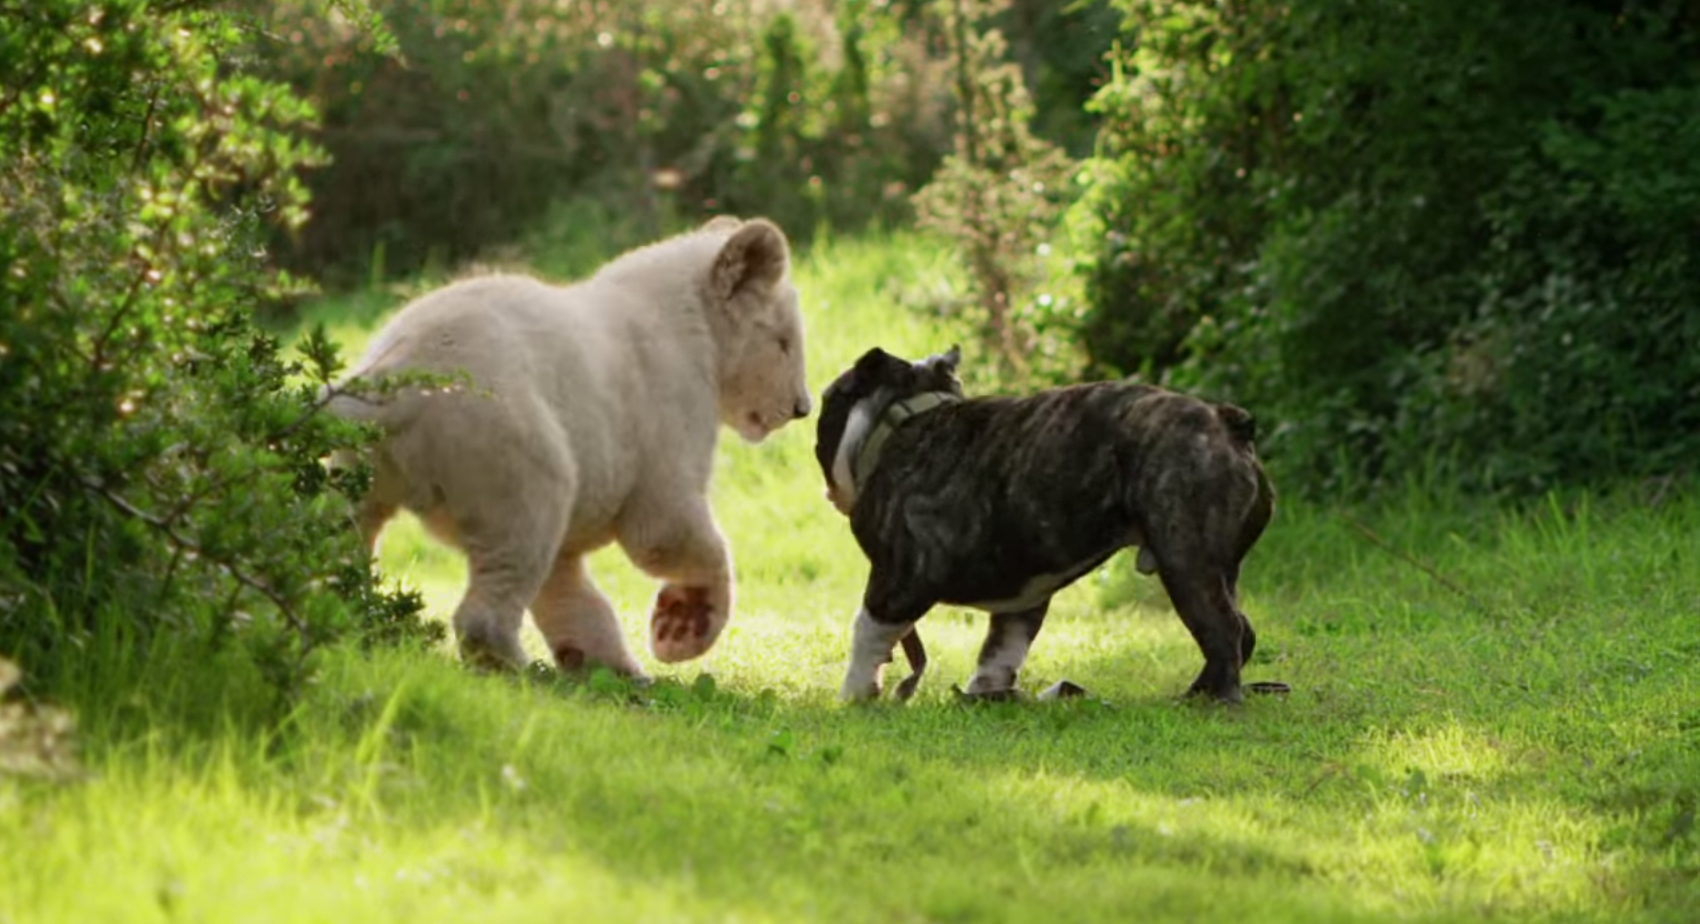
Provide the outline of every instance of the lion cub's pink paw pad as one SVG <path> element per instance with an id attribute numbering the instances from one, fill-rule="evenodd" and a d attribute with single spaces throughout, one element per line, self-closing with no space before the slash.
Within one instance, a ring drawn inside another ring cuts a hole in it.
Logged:
<path id="1" fill-rule="evenodd" d="M 657 658 L 670 662 L 697 657 L 708 650 L 714 639 L 714 606 L 710 601 L 708 587 L 667 585 L 658 593 L 651 619 L 651 633 L 652 647 Z"/>

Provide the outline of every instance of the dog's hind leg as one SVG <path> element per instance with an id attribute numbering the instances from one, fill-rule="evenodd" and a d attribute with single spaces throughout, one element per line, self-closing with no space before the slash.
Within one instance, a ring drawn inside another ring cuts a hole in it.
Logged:
<path id="1" fill-rule="evenodd" d="M 1229 591 L 1229 598 L 1233 605 L 1235 614 L 1239 621 L 1241 632 L 1239 648 L 1242 669 L 1250 664 L 1257 642 L 1257 636 L 1244 612 L 1238 608 L 1237 597 L 1237 581 L 1239 569 L 1237 565 L 1228 571 L 1227 584 Z M 1290 684 L 1280 681 L 1255 681 L 1242 683 L 1242 691 L 1259 694 L 1282 694 L 1291 692 Z"/>
<path id="2" fill-rule="evenodd" d="M 1240 648 L 1242 666 L 1249 664 L 1256 645 L 1256 635 L 1243 611 L 1239 609 L 1237 599 L 1237 583 L 1240 573 L 1240 564 L 1259 539 L 1271 521 L 1274 513 L 1275 499 L 1274 490 L 1261 466 L 1253 465 L 1256 485 L 1256 495 L 1241 526 L 1234 554 L 1234 564 L 1226 570 L 1226 582 L 1230 602 L 1241 625 L 1242 633 Z"/>
<path id="3" fill-rule="evenodd" d="M 1225 579 L 1228 598 L 1240 625 L 1241 633 L 1239 649 L 1241 666 L 1249 665 L 1256 648 L 1257 636 L 1249 620 L 1238 605 L 1237 587 L 1242 561 L 1259 539 L 1271 521 L 1274 513 L 1275 497 L 1273 489 L 1261 466 L 1253 465 L 1256 487 L 1255 498 L 1248 508 L 1240 529 L 1233 554 L 1233 564 L 1225 569 Z"/>
<path id="4" fill-rule="evenodd" d="M 1007 694 L 1015 689 L 1018 676 L 1034 640 L 1041 628 L 1050 604 L 1047 600 L 1034 608 L 1020 612 L 991 614 L 988 632 L 979 654 L 976 670 L 965 692 L 971 696 Z"/>
<path id="5" fill-rule="evenodd" d="M 1247 624 L 1234 605 L 1224 570 L 1216 567 L 1165 563 L 1159 573 L 1176 611 L 1194 638 L 1205 658 L 1205 666 L 1186 692 L 1188 696 L 1207 694 L 1222 702 L 1237 703 L 1243 700 L 1240 679 Z"/>
<path id="6" fill-rule="evenodd" d="M 1240 569 L 1237 564 L 1227 570 L 1225 577 L 1229 600 L 1240 626 L 1241 633 L 1239 646 L 1241 667 L 1249 664 L 1256 647 L 1257 639 L 1256 633 L 1243 611 L 1239 609 L 1237 601 L 1237 582 Z"/>

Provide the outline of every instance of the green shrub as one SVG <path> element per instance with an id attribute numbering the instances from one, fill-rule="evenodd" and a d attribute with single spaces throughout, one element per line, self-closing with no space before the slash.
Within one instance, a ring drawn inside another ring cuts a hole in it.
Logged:
<path id="1" fill-rule="evenodd" d="M 987 349 L 1005 374 L 1021 377 L 1030 374 L 1039 333 L 1034 311 L 1022 311 L 1039 274 L 1037 253 L 1052 231 L 1068 193 L 1073 164 L 1062 150 L 1031 132 L 1034 110 L 1021 69 L 1007 60 L 1008 45 L 993 19 L 1009 10 L 1009 0 L 949 0 L 939 6 L 954 68 L 954 149 L 915 200 L 920 223 L 954 238 L 969 273 L 972 316 Z"/>
<path id="2" fill-rule="evenodd" d="M 267 268 L 261 240 L 266 221 L 297 226 L 306 216 L 306 195 L 295 173 L 321 156 L 290 133 L 313 114 L 285 88 L 242 71 L 247 38 L 234 19 L 209 3 L 118 0 L 95 7 L 69 0 L 42 0 L 6 9 L 0 69 L 10 75 L 0 109 L 0 401 L 0 652 L 21 661 L 33 682 L 47 686 L 122 646 L 146 648 L 161 636 L 198 640 L 204 652 L 237 652 L 277 690 L 288 692 L 304 678 L 312 650 L 351 632 L 419 637 L 415 599 L 374 592 L 364 550 L 348 528 L 344 492 L 359 489 L 360 473 L 330 476 L 320 460 L 335 449 L 360 445 L 363 433 L 318 412 L 315 384 L 335 370 L 334 350 L 320 338 L 311 342 L 306 363 L 285 361 L 276 341 L 254 329 L 253 308 L 294 288 L 291 280 Z"/>
<path id="3" fill-rule="evenodd" d="M 1543 4 L 1425 0 L 1367 12 L 1362 2 L 1214 4 L 1187 0 L 1120 0 L 1130 52 L 1094 103 L 1106 120 L 1087 195 L 1071 217 L 1091 306 L 1082 328 L 1100 370 L 1135 371 L 1244 402 L 1267 421 L 1262 445 L 1293 487 L 1320 490 L 1392 480 L 1439 461 L 1475 487 L 1526 489 L 1672 471 L 1700 447 L 1694 404 L 1700 341 L 1700 279 L 1693 258 L 1700 19 L 1683 3 L 1631 7 L 1574 0 Z"/>
<path id="4" fill-rule="evenodd" d="M 323 112 L 318 136 L 332 161 L 309 177 L 315 203 L 313 218 L 297 236 L 278 239 L 292 266 L 342 282 L 415 272 L 428 265 L 457 262 L 519 239 L 552 208 L 580 197 L 599 200 L 637 217 L 650 238 L 720 212 L 773 215 L 801 240 L 827 222 L 847 228 L 906 217 L 908 193 L 926 177 L 950 141 L 940 118 L 945 88 L 928 76 L 939 70 L 920 32 L 877 0 L 795 2 L 780 10 L 748 0 L 562 3 L 548 0 L 493 4 L 463 0 L 373 0 L 396 38 L 393 52 L 314 0 L 248 5 L 275 41 L 259 46 L 267 71 L 290 83 Z"/>

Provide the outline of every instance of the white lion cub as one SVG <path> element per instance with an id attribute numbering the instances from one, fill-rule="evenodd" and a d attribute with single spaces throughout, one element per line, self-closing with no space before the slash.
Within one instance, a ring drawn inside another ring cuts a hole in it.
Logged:
<path id="1" fill-rule="evenodd" d="M 491 666 L 521 666 L 527 661 L 518 636 L 527 607 L 563 670 L 598 663 L 630 676 L 644 675 L 620 632 L 610 604 L 585 572 L 584 555 L 616 540 L 635 564 L 662 581 L 650 617 L 650 650 L 663 663 L 695 658 L 710 649 L 730 617 L 733 564 L 705 499 L 720 422 L 753 443 L 810 411 L 798 295 L 789 278 L 789 246 L 779 227 L 767 221 L 718 218 L 698 230 L 628 252 L 584 281 L 559 287 L 521 276 L 496 275 L 456 282 L 408 304 L 380 331 L 329 407 L 339 416 L 378 423 L 385 434 L 371 456 L 375 480 L 357 515 L 369 547 L 393 512 L 404 506 L 468 557 L 470 583 L 452 618 L 463 659 Z M 361 390 L 361 384 L 404 370 L 458 376 L 463 387 Z"/>

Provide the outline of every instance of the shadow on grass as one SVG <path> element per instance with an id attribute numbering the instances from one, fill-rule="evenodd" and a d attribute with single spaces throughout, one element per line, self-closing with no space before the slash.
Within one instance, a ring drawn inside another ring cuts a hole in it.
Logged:
<path id="1" fill-rule="evenodd" d="M 341 681 L 331 683 L 312 713 L 339 715 L 340 735 L 369 735 L 384 703 L 397 699 L 387 734 L 396 753 L 422 755 L 452 747 L 455 759 L 418 762 L 404 770 L 384 814 L 402 824 L 428 824 L 486 810 L 495 825 L 546 850 L 580 849 L 635 882 L 682 882 L 719 902 L 760 901 L 835 920 L 917 912 L 928 919 L 1096 918 L 1158 904 L 1196 910 L 1266 911 L 1273 901 L 1288 920 L 1379 919 L 1396 909 L 1387 895 L 1395 888 L 1421 896 L 1441 918 L 1493 898 L 1525 912 L 1620 918 L 1627 907 L 1670 901 L 1674 870 L 1637 848 L 1588 877 L 1576 872 L 1548 903 L 1542 877 L 1568 875 L 1538 861 L 1537 828 L 1559 801 L 1585 827 L 1602 809 L 1584 793 L 1551 784 L 1570 760 L 1536 735 L 1537 705 L 1487 712 L 1485 696 L 1460 710 L 1403 703 L 1381 715 L 1368 708 L 1379 694 L 1368 689 L 1227 709 L 1157 697 L 1105 705 L 1086 702 L 848 708 L 785 700 L 767 692 L 662 682 L 641 692 L 611 680 L 534 682 L 458 677 L 450 664 L 380 665 L 374 689 L 350 698 Z M 1509 896 L 1483 868 L 1472 838 L 1497 836 L 1495 824 L 1529 828 L 1522 855 L 1505 861 L 1533 885 Z M 1089 909 L 1054 908 L 1064 887 L 1096 896 Z M 1378 866 L 1350 855 L 1365 845 L 1392 855 Z M 522 790 L 501 785 L 505 767 L 529 781 Z M 1472 821 L 1483 805 L 1505 812 L 1505 820 Z M 1382 815 L 1379 828 L 1354 832 L 1355 818 Z M 415 805 L 408 791 L 451 794 Z M 1587 853 L 1586 835 L 1556 848 Z"/>
<path id="2" fill-rule="evenodd" d="M 1036 799 L 1024 772 L 1039 770 L 999 743 L 1057 715 L 1017 706 L 848 709 L 786 703 L 769 694 L 663 683 L 635 693 L 617 683 L 520 682 L 490 678 L 402 680 L 424 667 L 389 671 L 390 692 L 321 700 L 314 712 L 339 715 L 340 735 L 366 735 L 395 695 L 388 734 L 398 755 L 454 747 L 457 760 L 416 762 L 385 798 L 385 816 L 402 824 L 430 824 L 486 810 L 492 823 L 547 850 L 582 850 L 637 883 L 680 881 L 717 902 L 756 902 L 769 912 L 831 920 L 886 918 L 1104 920 L 1156 903 L 1199 912 L 1226 907 L 1255 908 L 1279 894 L 1283 920 L 1370 919 L 1352 911 L 1352 896 L 1318 885 L 1312 861 L 1276 838 L 1260 841 L 1224 830 L 1180 836 L 1136 815 L 1081 806 L 1077 813 Z M 491 685 L 503 686 L 506 733 L 484 721 Z M 1074 769 L 1065 756 L 1046 770 L 1065 782 Z M 1084 721 L 1112 714 L 1089 706 L 1067 710 Z M 410 790 L 451 794 L 443 801 L 409 801 Z M 975 744 L 967 749 L 931 747 L 955 736 Z M 1065 886 L 1093 899 L 1083 906 L 1055 890 Z M 524 788 L 500 785 L 503 772 L 524 778 Z"/>

